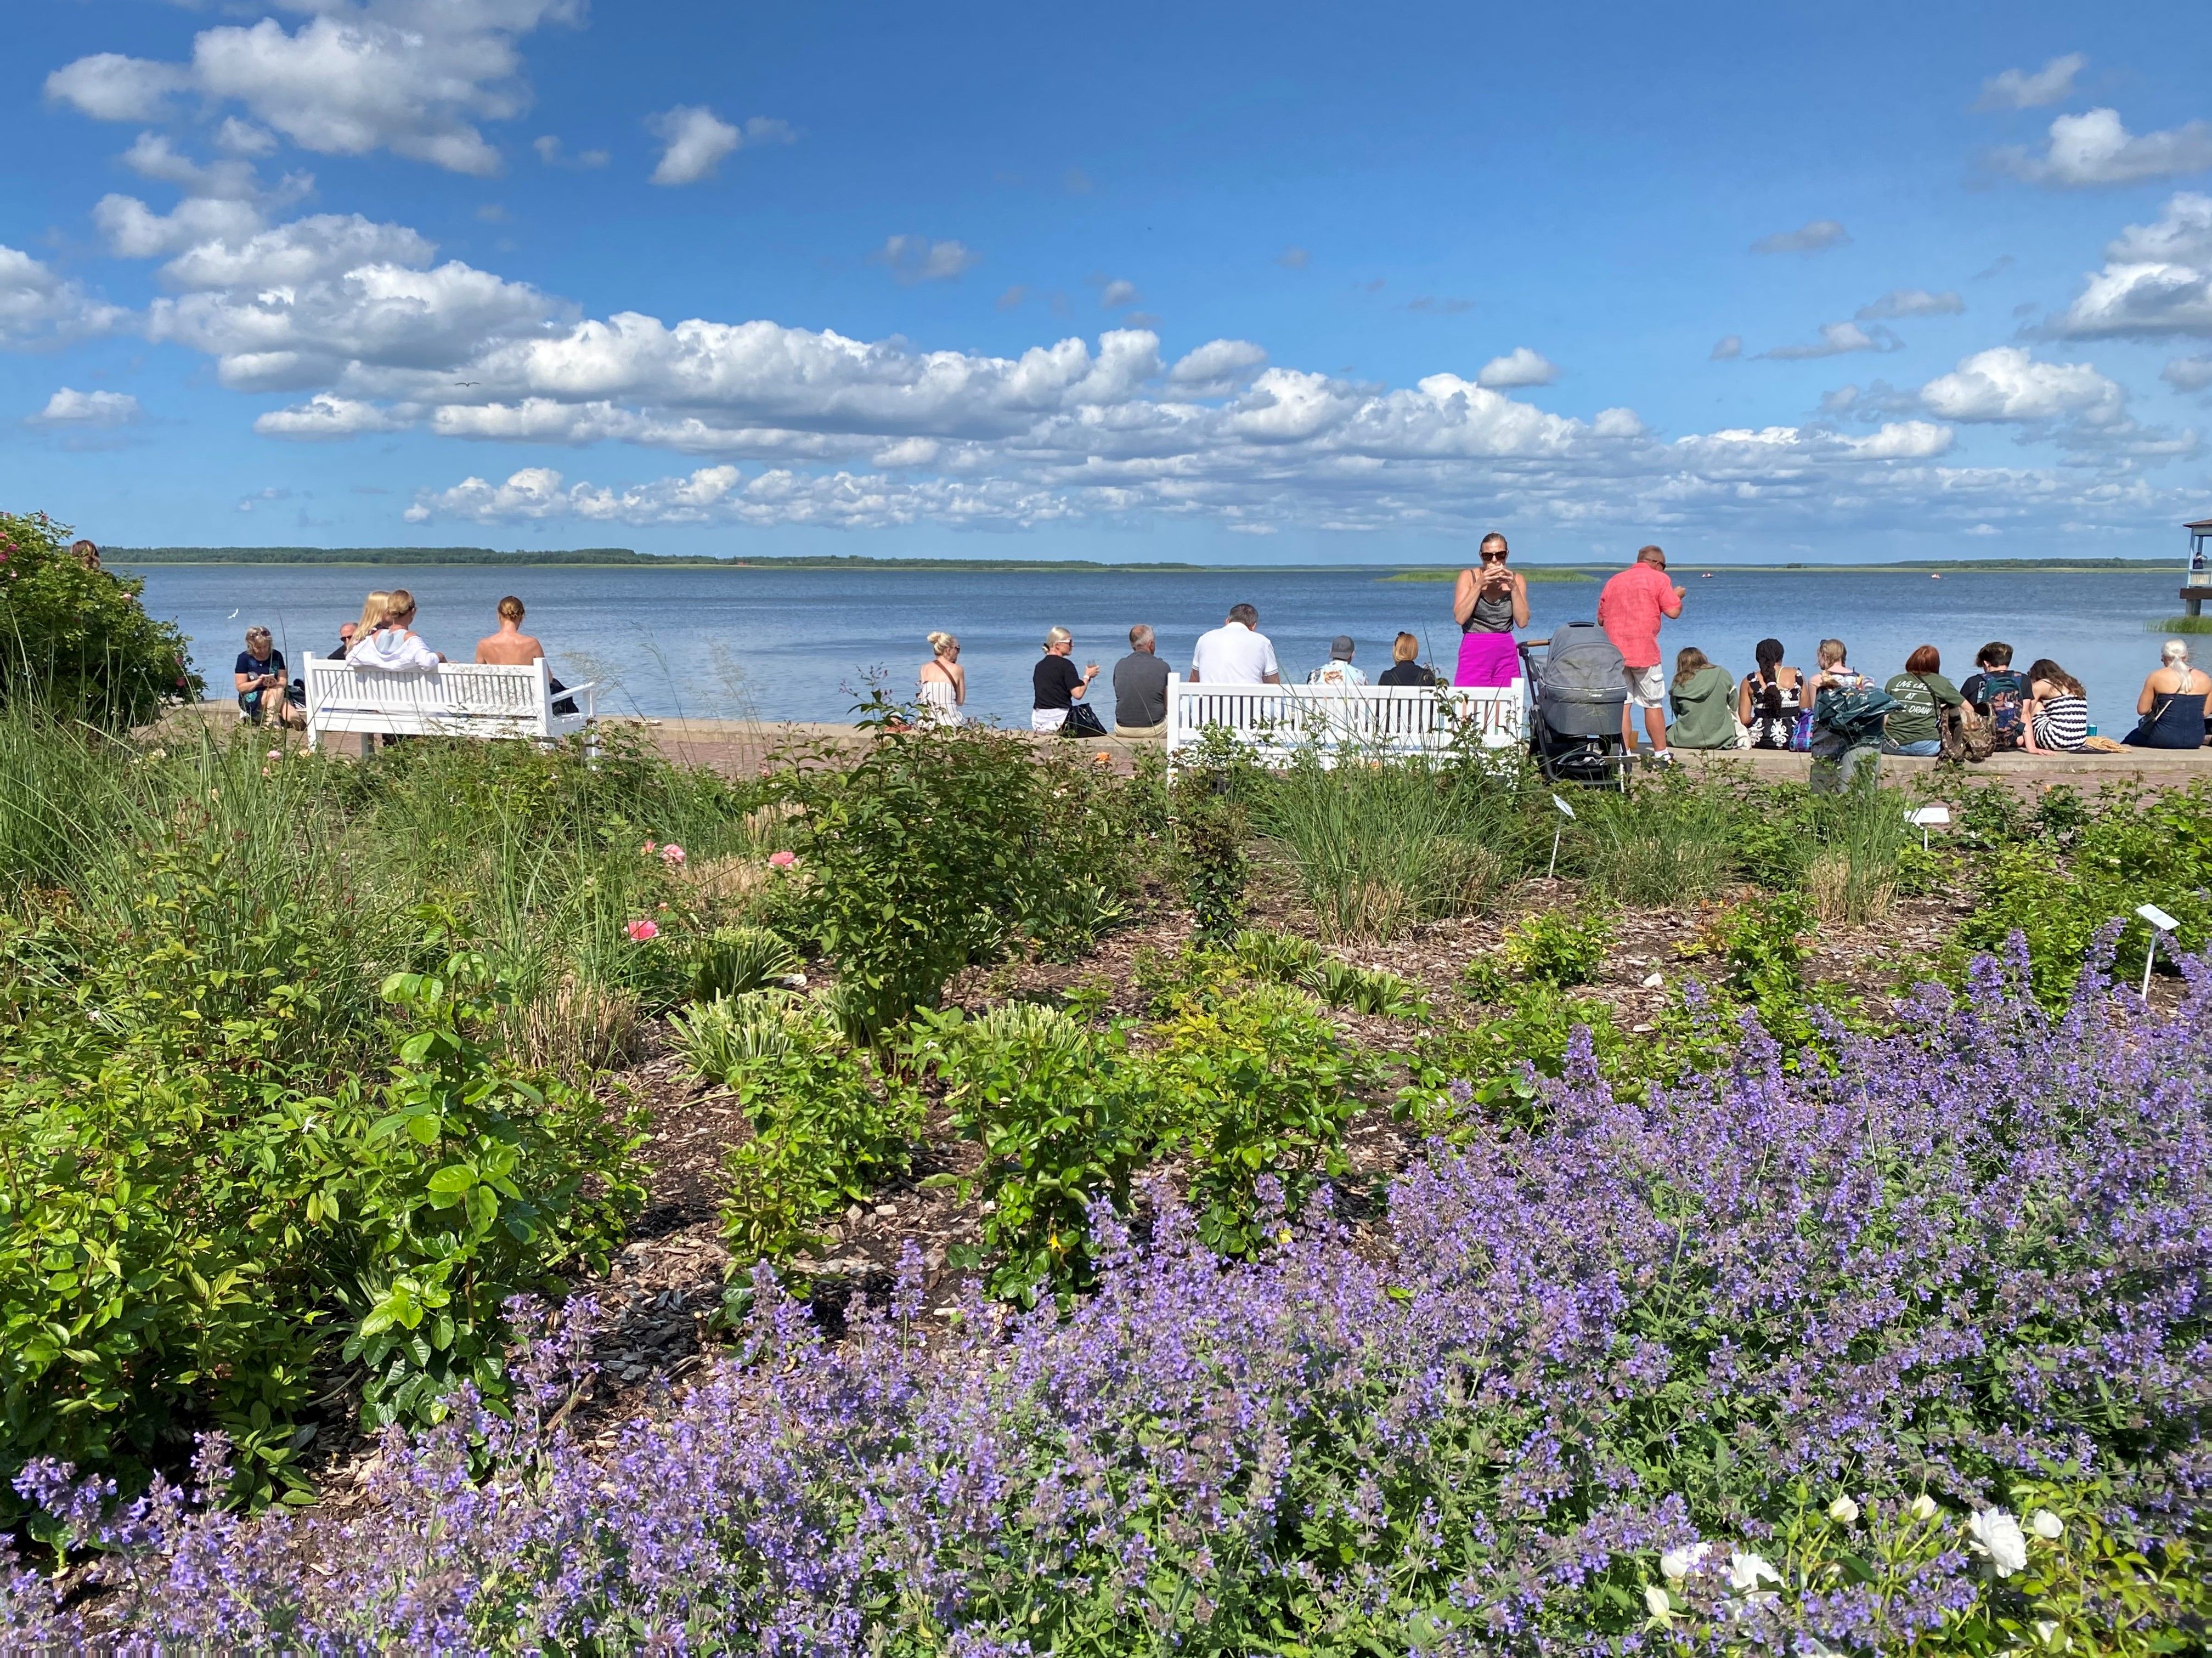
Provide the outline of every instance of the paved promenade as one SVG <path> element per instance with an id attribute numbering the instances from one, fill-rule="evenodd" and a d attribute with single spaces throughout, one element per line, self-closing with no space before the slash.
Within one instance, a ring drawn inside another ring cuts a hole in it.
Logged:
<path id="1" fill-rule="evenodd" d="M 1979 764 L 1952 768 L 1934 759 L 1884 756 L 1880 762 L 1882 779 L 1898 785 L 1961 778 L 1973 781 L 2001 780 L 2027 793 L 2061 783 L 2090 793 L 2110 782 L 2155 789 L 2184 786 L 2197 777 L 2212 775 L 2212 747 L 2194 750 L 2130 750 L 2123 754 L 2029 755 L 2007 752 Z M 869 739 L 848 723 L 641 719 L 624 715 L 603 720 L 605 726 L 641 730 L 663 752 L 681 763 L 708 766 L 733 774 L 755 771 L 781 756 L 823 746 L 853 747 Z M 1764 781 L 1805 780 L 1809 774 L 1808 756 L 1756 750 L 1677 751 L 1685 764 L 1698 773 L 1732 769 Z M 1068 742 L 1079 751 L 1109 754 L 1118 769 L 1128 769 L 1138 754 L 1161 749 L 1158 740 L 1129 741 L 1111 738 Z M 171 722 L 195 723 L 219 734 L 236 725 L 234 704 L 212 701 L 171 715 Z M 340 742 L 339 752 L 351 753 L 354 743 Z M 1040 744 L 1061 742 L 1061 738 L 1036 738 Z"/>

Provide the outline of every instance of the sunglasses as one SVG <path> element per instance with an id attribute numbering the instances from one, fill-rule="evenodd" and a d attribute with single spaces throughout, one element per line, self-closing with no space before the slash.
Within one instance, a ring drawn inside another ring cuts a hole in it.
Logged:
<path id="1" fill-rule="evenodd" d="M 1484 564 L 1505 562 L 1509 555 L 1504 551 L 1492 552 L 1484 551 L 1480 554 L 1480 560 Z"/>

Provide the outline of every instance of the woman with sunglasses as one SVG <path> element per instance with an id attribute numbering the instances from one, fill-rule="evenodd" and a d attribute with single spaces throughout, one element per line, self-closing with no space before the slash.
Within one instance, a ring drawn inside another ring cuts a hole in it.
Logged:
<path id="1" fill-rule="evenodd" d="M 1463 631 L 1453 683 L 1459 687 L 1501 688 L 1510 686 L 1521 674 L 1513 629 L 1528 624 L 1529 611 L 1525 578 L 1507 568 L 1509 550 L 1505 537 L 1494 531 L 1484 537 L 1479 550 L 1480 569 L 1463 569 L 1458 575 L 1454 595 L 1454 617 Z"/>

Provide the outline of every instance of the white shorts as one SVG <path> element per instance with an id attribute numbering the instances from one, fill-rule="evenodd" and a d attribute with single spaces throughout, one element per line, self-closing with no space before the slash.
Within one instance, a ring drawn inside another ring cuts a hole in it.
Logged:
<path id="1" fill-rule="evenodd" d="M 1037 733 L 1051 733 L 1059 732 L 1067 720 L 1070 710 L 1066 709 L 1032 708 L 1032 731 Z"/>
<path id="2" fill-rule="evenodd" d="M 1623 666 L 1623 677 L 1629 701 L 1637 707 L 1647 709 L 1664 708 L 1666 701 L 1666 694 L 1663 672 L 1658 665 L 1641 668 Z"/>

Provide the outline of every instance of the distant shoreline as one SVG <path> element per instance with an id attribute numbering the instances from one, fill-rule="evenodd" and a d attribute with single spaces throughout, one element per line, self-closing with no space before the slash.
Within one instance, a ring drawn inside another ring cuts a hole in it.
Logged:
<path id="1" fill-rule="evenodd" d="M 1066 560 L 945 560 L 864 556 L 720 558 L 701 555 L 653 556 L 614 548 L 505 552 L 479 548 L 109 548 L 102 550 L 106 562 L 126 568 L 252 566 L 271 568 L 714 568 L 737 571 L 835 570 L 898 572 L 1261 575 L 1273 574 L 1371 573 L 1375 580 L 1413 583 L 1454 580 L 1461 567 L 1369 564 L 1264 566 Z M 1879 574 L 2004 573 L 2154 574 L 2176 570 L 2181 560 L 2051 557 L 1901 561 L 1881 563 L 1677 563 L 1671 568 L 1677 578 L 1736 574 Z M 1595 580 L 1621 567 L 1616 564 L 1528 562 L 1518 566 L 1533 582 L 1577 582 Z"/>

